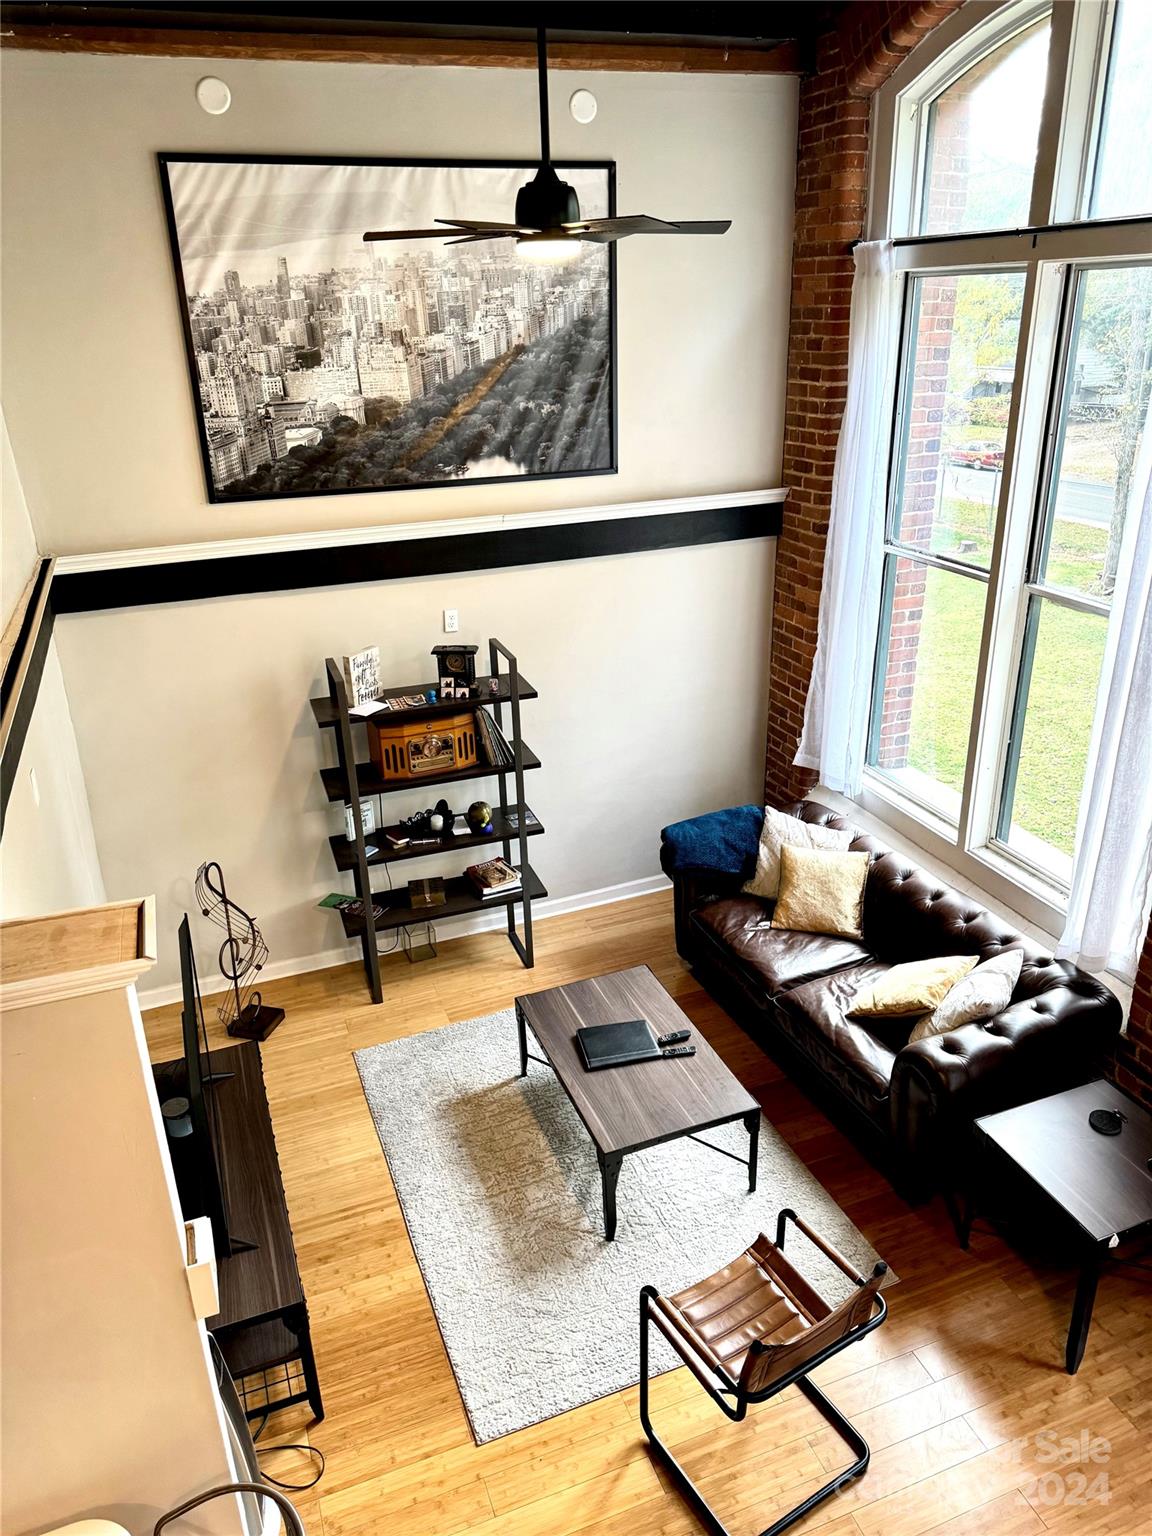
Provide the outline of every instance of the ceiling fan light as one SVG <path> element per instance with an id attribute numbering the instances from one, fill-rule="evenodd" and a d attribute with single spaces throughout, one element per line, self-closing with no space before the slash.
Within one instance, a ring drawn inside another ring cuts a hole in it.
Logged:
<path id="1" fill-rule="evenodd" d="M 562 234 L 544 234 L 521 236 L 517 241 L 517 254 L 520 258 L 539 263 L 568 262 L 580 254 L 582 241 Z"/>

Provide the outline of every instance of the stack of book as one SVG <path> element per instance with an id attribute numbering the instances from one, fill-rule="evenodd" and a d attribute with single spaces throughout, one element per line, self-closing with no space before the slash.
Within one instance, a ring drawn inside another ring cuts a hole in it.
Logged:
<path id="1" fill-rule="evenodd" d="M 515 761 L 513 749 L 495 719 L 482 707 L 475 711 L 476 732 L 488 763 L 494 767 L 511 767 Z"/>
<path id="2" fill-rule="evenodd" d="M 522 883 L 520 871 L 500 856 L 489 861 L 468 867 L 465 871 L 465 875 L 481 898 L 504 896 L 521 889 Z"/>

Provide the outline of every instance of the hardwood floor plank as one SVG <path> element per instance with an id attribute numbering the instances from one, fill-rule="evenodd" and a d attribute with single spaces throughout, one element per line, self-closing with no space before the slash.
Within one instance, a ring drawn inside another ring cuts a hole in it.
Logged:
<path id="1" fill-rule="evenodd" d="M 1071 1536 L 1150 1536 L 1152 1499 L 1147 1439 L 1152 1427 L 1152 1296 L 1145 1281 L 1119 1270 L 1104 1274 L 1085 1362 L 1075 1379 L 1060 1368 L 1074 1273 L 1036 1264 L 985 1231 L 962 1253 L 940 1202 L 910 1209 L 884 1177 L 703 990 L 675 953 L 668 893 L 538 922 L 536 968 L 525 974 L 501 933 L 445 942 L 436 961 L 411 967 L 400 955 L 382 961 L 386 1004 L 368 1005 L 358 963 L 269 983 L 269 999 L 287 1010 L 285 1021 L 262 1048 L 268 1092 L 327 1411 L 324 1423 L 310 1424 L 301 1408 L 273 1414 L 260 1442 L 273 1474 L 304 1481 L 303 1458 L 274 1445 L 305 1440 L 327 1453 L 327 1470 L 317 1487 L 296 1497 L 310 1536 L 569 1536 L 699 1536 L 702 1528 L 653 1463 L 638 1428 L 635 1387 L 483 1446 L 475 1445 L 353 1061 L 354 1050 L 511 1006 L 516 994 L 646 962 L 763 1106 L 773 1124 L 897 1272 L 887 1325 L 821 1367 L 814 1377 L 873 1443 L 873 1463 L 863 1479 L 798 1525 L 798 1536 L 1033 1536 L 1044 1527 Z M 737 1536 L 752 1536 L 845 1462 L 839 1441 L 795 1389 L 751 1411 L 747 1423 L 731 1426 L 683 1369 L 652 1382 L 653 1416 L 663 1435 L 706 1482 Z M 1109 1505 L 1047 1502 L 1036 1437 L 1048 1429 L 1107 1437 Z M 180 1054 L 179 1007 L 172 1005 L 145 1016 L 149 1051 L 155 1061 Z M 206 998 L 206 1015 L 212 1046 L 232 1045 Z"/>
<path id="2" fill-rule="evenodd" d="M 929 1528 L 925 1536 L 1032 1536 L 1045 1530 L 1043 1522 L 1019 1490 L 1013 1490 L 971 1511 Z"/>

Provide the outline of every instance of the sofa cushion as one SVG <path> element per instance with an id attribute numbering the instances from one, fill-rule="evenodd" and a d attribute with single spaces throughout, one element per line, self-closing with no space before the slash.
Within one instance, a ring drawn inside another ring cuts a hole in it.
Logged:
<path id="1" fill-rule="evenodd" d="M 864 888 L 868 876 L 870 857 L 867 853 L 800 848 L 786 845 L 781 848 L 780 892 L 772 918 L 773 928 L 803 931 L 858 940 L 863 938 L 861 923 Z"/>
<path id="2" fill-rule="evenodd" d="M 913 1021 L 909 1020 L 850 1019 L 847 1015 L 857 991 L 873 985 L 887 969 L 884 963 L 872 959 L 782 993 L 775 1000 L 776 1016 L 785 1033 L 862 1107 L 872 1114 L 887 1097 L 896 1054 L 904 1046 Z"/>
<path id="3" fill-rule="evenodd" d="M 852 831 L 818 826 L 766 806 L 760 835 L 755 874 L 743 887 L 746 894 L 774 901 L 779 896 L 782 847 L 786 844 L 794 847 L 846 851 L 852 839 Z"/>
<path id="4" fill-rule="evenodd" d="M 726 959 L 735 960 L 742 970 L 770 995 L 871 958 L 868 950 L 860 942 L 818 934 L 772 929 L 770 907 L 757 898 L 741 895 L 710 903 L 694 913 L 691 922 L 726 952 Z"/>

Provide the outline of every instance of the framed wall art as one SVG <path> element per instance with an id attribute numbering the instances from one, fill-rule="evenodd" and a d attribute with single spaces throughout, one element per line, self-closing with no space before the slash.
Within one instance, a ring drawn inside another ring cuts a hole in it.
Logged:
<path id="1" fill-rule="evenodd" d="M 161 153 L 159 161 L 208 496 L 218 502 L 468 484 L 481 479 L 505 480 L 613 473 L 617 467 L 614 245 L 583 244 L 573 260 L 529 259 L 512 238 L 456 244 L 425 240 L 365 243 L 366 229 L 429 227 L 439 218 L 508 220 L 519 188 L 535 169 L 533 162 L 370 160 Z M 587 218 L 615 214 L 614 163 L 567 163 L 557 169 L 574 185 Z"/>

